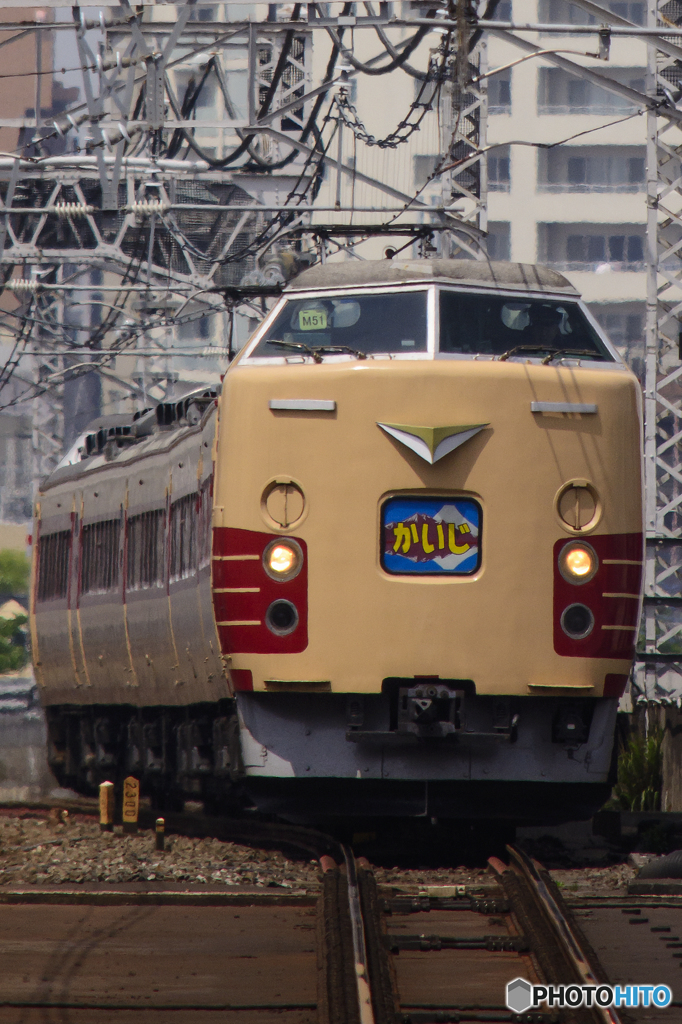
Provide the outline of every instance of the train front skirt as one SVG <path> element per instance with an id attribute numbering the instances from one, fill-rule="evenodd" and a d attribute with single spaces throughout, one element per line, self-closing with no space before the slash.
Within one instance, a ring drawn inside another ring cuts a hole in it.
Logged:
<path id="1" fill-rule="evenodd" d="M 261 811 L 296 814 L 303 818 L 321 815 L 387 815 L 506 818 L 521 821 L 562 821 L 590 816 L 607 800 L 612 782 L 613 740 L 618 701 L 612 698 L 567 700 L 562 698 L 532 697 L 514 700 L 487 696 L 467 697 L 456 732 L 437 737 L 419 737 L 391 729 L 391 701 L 387 694 L 367 695 L 362 699 L 362 727 L 357 726 L 357 695 L 240 693 L 237 697 L 240 732 L 242 784 Z"/>

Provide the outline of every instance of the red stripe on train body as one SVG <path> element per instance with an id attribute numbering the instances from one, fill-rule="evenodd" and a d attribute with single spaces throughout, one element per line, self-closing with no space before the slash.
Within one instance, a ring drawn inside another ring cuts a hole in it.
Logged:
<path id="1" fill-rule="evenodd" d="M 280 538 L 275 534 L 231 528 L 219 528 L 213 530 L 213 572 L 212 583 L 214 614 L 223 655 L 242 654 L 300 653 L 306 649 L 308 642 L 308 556 L 306 543 L 301 538 L 294 538 L 304 554 L 301 571 L 292 579 L 282 581 L 274 580 L 266 573 L 263 562 L 264 552 L 269 543 Z M 276 601 L 288 601 L 294 606 L 298 615 L 298 621 L 294 631 L 286 635 L 276 635 L 266 624 L 268 610 Z"/>
<path id="2" fill-rule="evenodd" d="M 569 582 L 562 574 L 559 565 L 561 553 L 570 541 L 560 540 L 554 546 L 554 583 L 553 614 L 554 648 L 557 654 L 567 657 L 633 659 L 639 620 L 643 551 L 643 536 L 640 532 L 600 536 L 591 536 L 585 539 L 585 544 L 596 552 L 598 563 L 595 575 L 586 582 Z M 561 622 L 567 610 L 577 605 L 583 606 L 591 612 L 593 619 L 588 635 L 580 637 L 569 636 Z"/>

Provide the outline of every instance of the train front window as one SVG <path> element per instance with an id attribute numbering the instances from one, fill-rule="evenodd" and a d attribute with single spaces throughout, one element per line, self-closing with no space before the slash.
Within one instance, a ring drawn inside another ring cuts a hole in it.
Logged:
<path id="1" fill-rule="evenodd" d="M 312 295 L 303 299 L 290 299 L 252 353 L 250 357 L 307 356 L 319 361 L 327 356 L 346 355 L 364 358 L 368 356 L 388 354 L 407 354 L 425 352 L 427 345 L 427 291 L 412 291 L 365 294 L 356 292 L 352 295 L 329 298 Z"/>
<path id="2" fill-rule="evenodd" d="M 564 357 L 569 358 L 615 361 L 577 304 L 553 300 L 515 298 L 440 290 L 440 353 L 469 355 L 484 354 L 499 358 L 540 358 L 547 362 Z"/>

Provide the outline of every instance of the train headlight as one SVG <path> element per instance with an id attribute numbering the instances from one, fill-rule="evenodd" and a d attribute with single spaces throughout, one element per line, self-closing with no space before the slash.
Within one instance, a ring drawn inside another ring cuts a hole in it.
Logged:
<path id="1" fill-rule="evenodd" d="M 295 578 L 301 570 L 303 563 L 303 552 L 299 544 L 291 538 L 273 540 L 266 547 L 263 556 L 263 563 L 266 573 L 274 580 L 284 582 Z"/>
<path id="2" fill-rule="evenodd" d="M 598 567 L 598 559 L 595 551 L 590 545 L 583 542 L 569 542 L 562 549 L 559 556 L 559 569 L 564 579 L 573 584 L 579 584 L 586 583 L 594 577 Z"/>

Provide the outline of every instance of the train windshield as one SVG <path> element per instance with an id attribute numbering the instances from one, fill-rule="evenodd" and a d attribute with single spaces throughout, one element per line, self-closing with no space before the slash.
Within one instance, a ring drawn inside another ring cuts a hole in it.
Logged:
<path id="1" fill-rule="evenodd" d="M 307 298 L 289 300 L 252 353 L 251 357 L 291 356 L 297 354 L 311 357 L 318 361 L 326 356 L 339 355 L 363 356 L 398 353 L 405 354 L 425 352 L 427 345 L 427 291 L 411 291 L 363 294 L 356 292 L 352 295 L 329 298 L 312 295 Z"/>
<path id="2" fill-rule="evenodd" d="M 455 354 L 485 354 L 503 358 L 518 357 L 534 357 L 549 360 L 562 356 L 607 361 L 615 361 L 581 310 L 577 303 L 538 299 L 526 299 L 440 290 L 440 353 Z"/>

